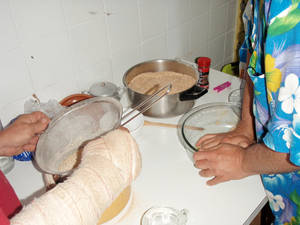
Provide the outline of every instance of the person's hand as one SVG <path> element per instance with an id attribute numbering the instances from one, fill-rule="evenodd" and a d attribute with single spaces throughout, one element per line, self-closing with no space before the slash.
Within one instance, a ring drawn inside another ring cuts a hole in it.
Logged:
<path id="1" fill-rule="evenodd" d="M 245 148 L 254 143 L 255 141 L 255 136 L 253 131 L 248 121 L 244 120 L 240 120 L 239 122 L 234 129 L 228 132 L 213 134 L 208 134 L 201 137 L 196 143 L 196 148 L 209 148 L 215 146 L 216 146 L 222 143 L 226 143 L 236 145 L 238 145 L 244 148 Z"/>
<path id="2" fill-rule="evenodd" d="M 10 156 L 17 155 L 24 151 L 24 150 L 29 151 L 34 151 L 40 135 L 47 127 L 50 120 L 44 113 L 40 112 L 33 112 L 33 113 L 21 115 L 15 121 L 15 122 L 0 132 L 0 155 L 6 156 Z"/>
<path id="3" fill-rule="evenodd" d="M 245 135 L 241 134 L 237 131 L 230 131 L 232 132 L 213 134 L 208 134 L 203 136 L 198 140 L 196 144 L 196 148 L 210 148 L 218 145 L 222 143 L 232 144 L 234 145 L 238 145 L 244 148 L 247 147 L 253 143 L 253 140 L 249 140 L 251 139 Z"/>
<path id="4" fill-rule="evenodd" d="M 207 182 L 208 185 L 215 185 L 219 183 L 231 180 L 235 180 L 240 179 L 249 175 L 243 169 L 243 160 L 245 153 L 245 149 L 240 146 L 230 144 L 222 143 L 212 147 L 206 148 L 200 148 L 198 152 L 194 153 L 193 157 L 195 164 L 194 164 L 196 168 L 200 169 L 199 175 L 203 177 L 213 177 L 209 180 Z"/>

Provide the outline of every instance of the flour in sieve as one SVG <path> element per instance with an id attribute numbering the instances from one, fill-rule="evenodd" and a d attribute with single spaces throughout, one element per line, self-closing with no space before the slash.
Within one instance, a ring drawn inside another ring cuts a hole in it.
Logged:
<path id="1" fill-rule="evenodd" d="M 87 116 L 76 116 L 76 123 L 74 120 L 73 129 L 68 133 L 69 139 L 69 143 L 64 147 L 64 151 L 69 154 L 63 156 L 61 161 L 59 164 L 59 171 L 64 172 L 72 169 L 76 167 L 80 161 L 81 157 L 81 151 L 77 149 L 85 142 L 92 139 L 117 127 L 115 122 L 119 120 L 119 114 L 114 111 L 106 111 L 101 117 L 100 116 L 98 126 L 95 122 L 91 117 Z"/>
<path id="2" fill-rule="evenodd" d="M 105 132 L 109 131 L 115 128 L 116 124 L 118 124 L 119 119 L 120 120 L 118 112 L 114 111 L 108 111 L 107 113 L 106 111 L 100 119 L 99 122 L 100 131 L 101 130 Z"/>

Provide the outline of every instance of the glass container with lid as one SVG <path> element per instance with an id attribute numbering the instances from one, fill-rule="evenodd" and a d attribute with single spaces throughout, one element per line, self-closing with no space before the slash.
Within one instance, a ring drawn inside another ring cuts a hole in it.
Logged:
<path id="1" fill-rule="evenodd" d="M 89 94 L 99 97 L 112 97 L 118 100 L 120 100 L 125 90 L 125 88 L 121 87 L 119 87 L 113 83 L 109 82 L 97 82 L 92 85 L 89 90 Z"/>

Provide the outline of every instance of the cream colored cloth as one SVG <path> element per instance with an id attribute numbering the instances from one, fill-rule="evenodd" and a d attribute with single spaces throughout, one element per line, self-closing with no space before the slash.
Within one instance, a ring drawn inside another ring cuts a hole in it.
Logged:
<path id="1" fill-rule="evenodd" d="M 96 225 L 103 212 L 121 192 L 124 188 L 131 184 L 138 175 L 141 168 L 141 159 L 137 144 L 130 134 L 124 130 L 119 129 L 109 133 L 103 137 L 93 141 L 87 144 L 83 151 L 80 165 L 66 181 L 55 186 L 54 188 L 35 200 L 27 206 L 11 220 L 11 225 Z"/>

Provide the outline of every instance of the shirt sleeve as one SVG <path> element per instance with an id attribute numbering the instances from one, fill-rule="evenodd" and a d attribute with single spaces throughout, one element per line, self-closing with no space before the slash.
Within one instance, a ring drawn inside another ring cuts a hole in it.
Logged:
<path id="1" fill-rule="evenodd" d="M 9 225 L 10 223 L 7 217 L 4 213 L 0 207 L 0 224 L 3 225 Z"/>
<path id="2" fill-rule="evenodd" d="M 10 218 L 16 213 L 21 210 L 22 206 L 15 192 L 9 182 L 4 175 L 0 169 L 0 204 L 1 214 L 2 213 L 7 217 L 5 218 Z M 1 225 L 3 224 L 1 223 L 0 223 Z"/>
<path id="3" fill-rule="evenodd" d="M 268 103 L 271 117 L 267 125 L 267 132 L 263 140 L 268 147 L 279 152 L 288 153 L 290 157 L 290 161 L 296 165 L 300 165 L 300 78 L 300 17 L 297 16 L 300 10 L 296 4 L 285 1 L 272 3 L 268 13 L 267 20 L 268 28 L 264 47 L 265 51 L 264 60 L 265 64 L 266 90 Z"/>

